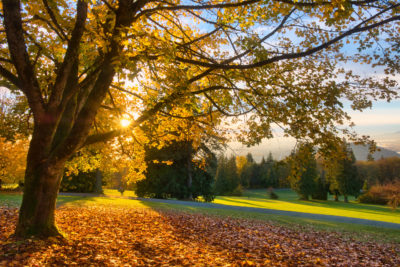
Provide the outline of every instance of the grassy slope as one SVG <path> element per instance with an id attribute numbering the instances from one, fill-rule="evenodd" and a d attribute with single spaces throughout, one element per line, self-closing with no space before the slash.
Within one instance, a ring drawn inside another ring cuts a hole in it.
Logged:
<path id="1" fill-rule="evenodd" d="M 361 240 L 400 243 L 400 230 L 381 228 L 351 224 L 339 223 L 309 219 L 265 214 L 254 212 L 247 212 L 209 208 L 188 207 L 188 206 L 168 204 L 116 198 L 87 197 L 65 196 L 58 197 L 58 206 L 68 205 L 81 206 L 99 206 L 103 205 L 112 206 L 114 205 L 119 207 L 124 206 L 132 208 L 147 209 L 149 208 L 160 211 L 173 212 L 199 213 L 211 216 L 226 217 L 242 219 L 258 220 L 267 223 L 286 226 L 292 228 L 298 229 L 302 231 L 311 231 L 316 230 L 332 232 L 337 232 L 341 234 L 357 240 Z M 21 202 L 21 194 L 4 194 L 0 193 L 0 206 L 18 207 Z"/>
<path id="2" fill-rule="evenodd" d="M 216 198 L 214 202 L 219 204 L 263 208 L 311 213 L 320 214 L 341 216 L 358 218 L 389 222 L 400 223 L 400 210 L 393 211 L 393 210 L 386 206 L 361 204 L 351 200 L 350 203 L 336 202 L 331 199 L 327 201 L 302 201 L 298 200 L 298 196 L 292 190 L 277 190 L 276 193 L 279 197 L 278 201 L 267 198 L 267 192 L 264 188 L 259 190 L 247 190 L 242 197 L 230 197 L 220 196 Z"/>

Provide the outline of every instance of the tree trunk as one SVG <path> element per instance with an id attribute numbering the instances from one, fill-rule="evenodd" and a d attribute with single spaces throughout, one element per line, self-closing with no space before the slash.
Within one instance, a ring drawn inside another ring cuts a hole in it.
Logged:
<path id="1" fill-rule="evenodd" d="M 193 182 L 192 173 L 192 164 L 191 157 L 188 157 L 187 160 L 187 184 L 189 192 L 189 197 L 188 195 L 189 200 L 193 200 L 192 187 L 192 180 Z"/>
<path id="2" fill-rule="evenodd" d="M 40 164 L 35 164 L 32 159 L 27 161 L 27 169 L 25 177 L 25 185 L 22 203 L 19 214 L 19 220 L 16 228 L 15 235 L 18 237 L 24 237 L 35 236 L 40 237 L 61 236 L 55 224 L 55 213 L 56 201 L 62 176 L 64 169 L 65 161 L 47 162 Z"/>
<path id="3" fill-rule="evenodd" d="M 308 201 L 309 199 L 309 195 L 307 194 L 301 194 L 300 196 L 300 200 L 303 200 Z"/>
<path id="4" fill-rule="evenodd" d="M 334 201 L 338 202 L 339 200 L 338 195 L 336 192 L 334 196 Z"/>
<path id="5" fill-rule="evenodd" d="M 103 176 L 101 171 L 98 169 L 96 169 L 96 180 L 95 189 L 95 193 L 102 194 L 103 194 L 102 184 L 102 180 Z"/>
<path id="6" fill-rule="evenodd" d="M 344 202 L 346 203 L 350 202 L 348 200 L 348 196 L 346 195 L 344 195 Z"/>

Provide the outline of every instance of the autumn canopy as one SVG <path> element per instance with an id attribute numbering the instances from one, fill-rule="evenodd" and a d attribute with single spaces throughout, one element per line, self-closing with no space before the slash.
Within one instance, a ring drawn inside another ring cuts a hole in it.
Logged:
<path id="1" fill-rule="evenodd" d="M 361 110 L 370 106 L 374 99 L 390 99 L 397 96 L 398 85 L 393 79 L 399 70 L 400 5 L 399 1 L 353 0 L 316 1 L 312 0 L 245 0 L 176 1 L 118 0 L 37 0 L 29 1 L 3 0 L 0 9 L 0 78 L 11 90 L 23 92 L 33 115 L 34 127 L 28 155 L 25 179 L 25 189 L 16 232 L 17 236 L 36 235 L 52 236 L 58 234 L 54 221 L 55 203 L 61 178 L 66 161 L 77 151 L 85 146 L 114 138 L 123 134 L 130 136 L 131 146 L 149 142 L 147 136 L 152 135 L 158 144 L 177 138 L 193 138 L 194 142 L 203 135 L 222 135 L 224 118 L 247 114 L 247 124 L 235 130 L 242 143 L 255 144 L 265 137 L 272 137 L 272 127 L 278 125 L 287 134 L 299 139 L 307 139 L 320 147 L 322 151 L 331 151 L 340 138 L 341 126 L 349 123 L 342 102 L 347 100 L 353 109 Z M 381 74 L 376 76 L 361 76 L 355 70 L 361 66 L 367 70 L 374 66 Z M 120 118 L 130 119 L 132 123 L 121 129 Z M 344 133 L 354 140 L 358 138 L 345 129 Z"/>

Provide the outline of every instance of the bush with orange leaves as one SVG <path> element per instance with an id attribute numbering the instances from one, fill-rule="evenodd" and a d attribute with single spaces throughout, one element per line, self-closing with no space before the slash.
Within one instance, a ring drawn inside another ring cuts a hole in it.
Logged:
<path id="1" fill-rule="evenodd" d="M 387 204 L 393 208 L 391 209 L 396 209 L 400 204 L 400 180 L 396 180 L 396 181 L 382 185 L 375 185 L 370 188 L 367 192 L 359 197 L 359 201 L 362 203 L 379 204 Z"/>

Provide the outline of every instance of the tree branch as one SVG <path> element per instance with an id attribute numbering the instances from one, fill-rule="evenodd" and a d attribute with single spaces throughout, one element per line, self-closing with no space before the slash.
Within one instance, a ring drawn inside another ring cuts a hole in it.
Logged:
<path id="1" fill-rule="evenodd" d="M 58 29 L 51 24 L 48 20 L 36 14 L 33 16 L 33 20 L 34 19 L 40 20 L 46 23 L 57 35 L 60 39 L 64 41 L 64 40 L 68 40 L 63 36 L 64 35 L 60 33 Z"/>
<path id="2" fill-rule="evenodd" d="M 13 74 L 8 70 L 2 66 L 0 64 L 0 75 L 2 76 L 14 85 L 21 90 L 22 85 L 21 84 L 20 79 L 19 81 L 18 77 Z"/>
<path id="3" fill-rule="evenodd" d="M 75 25 L 71 35 L 71 39 L 68 43 L 68 47 L 62 64 L 57 74 L 57 77 L 49 100 L 48 107 L 49 112 L 55 112 L 58 107 L 60 103 L 68 80 L 71 73 L 72 68 L 78 59 L 79 47 L 81 39 L 82 38 L 85 26 L 85 23 L 87 16 L 88 3 L 83 0 L 78 0 L 77 5 L 77 13 Z M 67 104 L 70 94 L 64 94 L 65 100 L 63 103 Z"/>
<path id="4" fill-rule="evenodd" d="M 284 54 L 279 56 L 271 57 L 271 58 L 254 63 L 250 64 L 234 65 L 227 65 L 226 63 L 216 64 L 198 61 L 196 60 L 186 59 L 179 57 L 175 58 L 180 62 L 187 63 L 204 67 L 208 67 L 211 69 L 248 69 L 260 67 L 269 64 L 282 60 L 293 59 L 304 57 L 312 54 L 327 48 L 331 45 L 355 33 L 361 32 L 378 27 L 391 22 L 400 20 L 400 15 L 398 15 L 370 25 L 364 27 L 360 27 L 360 25 L 365 24 L 368 20 L 362 22 L 358 25 L 352 29 L 347 31 L 340 35 L 320 45 L 308 50 L 301 52 Z M 238 59 L 238 57 L 236 56 L 224 61 L 225 62 L 232 61 L 233 58 Z M 399 4 L 395 6 L 399 6 Z"/>
<path id="5" fill-rule="evenodd" d="M 136 97 L 140 99 L 141 100 L 143 100 L 143 97 L 138 94 L 127 90 L 119 86 L 112 84 L 111 87 L 118 90 L 131 95 Z"/>
<path id="6" fill-rule="evenodd" d="M 164 10 L 170 11 L 187 10 L 203 10 L 228 8 L 237 7 L 248 5 L 260 2 L 262 0 L 248 0 L 246 1 L 234 3 L 226 3 L 206 5 L 189 5 L 167 6 L 162 6 L 150 9 L 145 10 L 139 13 L 137 16 L 138 17 L 146 14 Z"/>
<path id="7" fill-rule="evenodd" d="M 121 130 L 115 130 L 104 133 L 96 134 L 88 136 L 86 140 L 81 147 L 81 148 L 88 145 L 94 144 L 100 142 L 104 142 L 112 139 L 122 134 L 123 131 Z"/>
<path id="8" fill-rule="evenodd" d="M 62 39 L 64 40 L 68 40 L 68 38 L 66 34 L 64 32 L 62 28 L 58 22 L 56 18 L 54 13 L 50 7 L 47 0 L 43 0 L 43 3 L 46 9 L 46 10 L 50 17 L 53 23 L 58 30 L 60 32 L 57 34 L 61 35 Z"/>
<path id="9" fill-rule="evenodd" d="M 34 69 L 30 61 L 23 34 L 22 19 L 21 17 L 20 0 L 3 0 L 4 22 L 9 50 L 13 64 L 17 71 L 19 81 L 20 79 L 19 87 L 24 93 L 33 112 L 35 121 L 40 121 L 43 113 L 44 113 L 44 102 L 41 93 L 38 81 L 35 74 Z"/>

